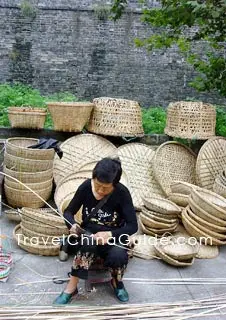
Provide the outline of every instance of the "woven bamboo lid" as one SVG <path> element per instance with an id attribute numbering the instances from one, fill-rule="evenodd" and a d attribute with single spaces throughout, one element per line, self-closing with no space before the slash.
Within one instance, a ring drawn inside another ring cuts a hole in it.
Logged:
<path id="1" fill-rule="evenodd" d="M 66 176 L 77 171 L 86 163 L 94 161 L 98 161 L 105 157 L 112 156 L 116 156 L 116 147 L 112 143 L 105 139 L 96 135 L 90 134 L 79 134 L 68 139 L 61 144 L 61 148 L 63 152 L 63 156 L 60 160 L 58 156 L 54 157 L 53 171 L 54 179 L 57 184 Z"/>
<path id="2" fill-rule="evenodd" d="M 94 107 L 87 127 L 88 131 L 98 134 L 116 136 L 143 136 L 144 134 L 142 123 L 142 116 L 141 109 L 138 102 L 130 100 L 104 97 L 93 99 Z"/>
<path id="3" fill-rule="evenodd" d="M 196 178 L 198 185 L 202 186 L 202 187 L 207 189 L 212 190 L 215 179 L 225 168 L 226 164 L 226 138 L 222 137 L 214 137 L 205 142 L 201 148 L 198 155 L 196 165 Z"/>
<path id="4" fill-rule="evenodd" d="M 167 196 L 171 191 L 170 185 L 171 185 L 173 181 L 184 181 L 195 185 L 195 170 L 196 156 L 191 149 L 184 145 L 174 141 L 170 141 L 162 144 L 158 148 L 155 153 L 153 161 L 153 169 L 155 177 L 158 182 L 166 194 Z"/>
<path id="5" fill-rule="evenodd" d="M 167 115 L 166 126 L 164 132 L 170 136 L 183 138 L 190 139 L 207 139 L 215 135 L 216 117 L 216 111 L 214 107 L 210 104 L 199 102 L 177 101 L 179 102 L 170 103 L 167 109 Z"/>
<path id="6" fill-rule="evenodd" d="M 128 178 L 129 183 L 129 187 L 135 208 L 139 209 L 140 211 L 143 204 L 142 198 L 144 194 L 157 194 L 162 196 L 163 192 L 154 177 L 152 167 L 152 160 L 154 156 L 154 152 L 151 147 L 144 144 L 138 143 L 128 143 L 118 148 L 118 155 L 121 161 L 123 170 L 126 174 Z"/>

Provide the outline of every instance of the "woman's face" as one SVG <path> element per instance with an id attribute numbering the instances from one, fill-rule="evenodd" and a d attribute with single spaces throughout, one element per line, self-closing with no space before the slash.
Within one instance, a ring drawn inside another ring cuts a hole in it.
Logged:
<path id="1" fill-rule="evenodd" d="M 109 194 L 113 191 L 114 187 L 112 183 L 103 183 L 99 181 L 97 180 L 99 179 L 94 178 L 93 180 L 94 190 L 100 199 Z"/>

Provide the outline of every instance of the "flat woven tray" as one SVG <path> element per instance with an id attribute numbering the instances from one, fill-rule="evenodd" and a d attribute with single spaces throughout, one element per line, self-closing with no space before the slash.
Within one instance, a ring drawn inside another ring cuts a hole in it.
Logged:
<path id="1" fill-rule="evenodd" d="M 166 195 L 169 195 L 171 192 L 170 184 L 171 185 L 173 181 L 184 181 L 190 183 L 195 184 L 195 171 L 196 157 L 191 149 L 184 145 L 174 141 L 170 141 L 162 144 L 156 151 L 153 161 L 153 169 L 155 177 L 159 184 L 160 184 Z"/>
<path id="2" fill-rule="evenodd" d="M 142 196 L 143 197 L 145 193 L 146 195 L 155 194 L 163 196 L 163 192 L 154 177 L 152 167 L 152 160 L 155 153 L 152 148 L 144 144 L 138 143 L 129 143 L 119 147 L 118 150 L 118 155 L 122 163 L 122 167 L 126 174 L 128 178 L 129 186 L 135 208 L 139 209 L 140 211 L 143 204 Z"/>
<path id="3" fill-rule="evenodd" d="M 92 134 L 81 134 L 68 139 L 62 143 L 60 147 L 63 152 L 63 156 L 61 160 L 56 154 L 54 159 L 53 170 L 54 179 L 57 185 L 60 180 L 72 173 L 79 170 L 81 166 L 82 166 L 86 163 L 94 161 L 98 161 L 105 157 L 110 156 L 116 156 L 116 147 L 112 143 L 105 139 L 96 135 Z"/>
<path id="4" fill-rule="evenodd" d="M 198 185 L 199 185 L 206 189 L 212 190 L 215 179 L 218 174 L 222 173 L 226 166 L 226 139 L 223 137 L 214 137 L 205 142 L 201 148 L 198 155 L 196 165 L 196 178 Z"/>

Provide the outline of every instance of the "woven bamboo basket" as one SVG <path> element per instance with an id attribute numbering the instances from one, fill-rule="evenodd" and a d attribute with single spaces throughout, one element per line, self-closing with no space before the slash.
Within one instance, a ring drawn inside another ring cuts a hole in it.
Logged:
<path id="1" fill-rule="evenodd" d="M 168 199 L 176 204 L 181 207 L 186 207 L 188 205 L 189 201 L 189 195 L 182 194 L 178 193 L 171 193 L 170 195 L 169 193 Z"/>
<path id="2" fill-rule="evenodd" d="M 199 186 L 212 191 L 215 178 L 225 169 L 226 161 L 226 138 L 222 137 L 215 137 L 206 141 L 201 148 L 198 154 L 196 165 L 196 180 Z"/>
<path id="3" fill-rule="evenodd" d="M 27 128 L 38 129 L 42 129 L 44 126 L 46 115 L 47 114 L 46 109 L 39 108 L 25 107 L 9 107 L 8 110 L 8 115 L 11 126 L 17 128 Z"/>
<path id="4" fill-rule="evenodd" d="M 87 127 L 88 131 L 98 134 L 114 136 L 143 136 L 144 134 L 142 123 L 142 116 L 141 109 L 138 102 L 130 100 L 104 97 L 93 99 L 94 107 L 91 115 L 90 120 Z"/>
<path id="5" fill-rule="evenodd" d="M 220 240 L 226 240 L 226 235 L 222 233 L 220 233 L 216 231 L 214 231 L 209 228 L 207 228 L 203 225 L 199 223 L 194 219 L 193 219 L 191 210 L 188 205 L 188 207 L 185 208 L 187 215 L 186 217 L 189 217 L 191 223 L 196 227 L 203 231 L 211 237 L 213 237 Z"/>
<path id="6" fill-rule="evenodd" d="M 174 181 L 170 186 L 172 194 L 173 193 L 177 193 L 186 195 L 190 195 L 190 192 L 191 194 L 193 188 L 198 189 L 199 187 L 193 184 L 187 182 L 181 181 Z"/>
<path id="7" fill-rule="evenodd" d="M 150 210 L 161 213 L 166 214 L 174 215 L 176 217 L 181 211 L 181 210 L 176 204 L 171 201 L 160 197 L 150 196 L 149 198 L 145 197 L 143 199 L 145 207 L 149 209 Z"/>
<path id="8" fill-rule="evenodd" d="M 207 229 L 211 231 L 217 232 L 219 233 L 226 234 L 226 227 L 216 225 L 216 224 L 208 222 L 209 221 L 205 220 L 198 215 L 194 213 L 190 207 L 189 205 L 187 208 L 187 212 L 189 215 L 191 219 L 192 219 L 201 226 L 203 226 Z"/>
<path id="9" fill-rule="evenodd" d="M 186 260 L 180 261 L 172 257 L 165 253 L 161 245 L 160 244 L 156 244 L 155 247 L 156 252 L 159 257 L 164 261 L 171 265 L 179 267 L 183 267 L 190 266 L 194 263 L 194 257 Z"/>
<path id="10" fill-rule="evenodd" d="M 205 103 L 201 102 L 196 102 L 180 101 L 178 102 L 170 103 L 167 109 L 167 115 L 166 126 L 164 132 L 168 135 L 173 137 L 177 137 L 189 139 L 203 139 L 205 140 L 215 135 L 216 117 L 216 111 L 214 107 L 210 104 Z"/>
<path id="11" fill-rule="evenodd" d="M 139 220 L 139 224 L 141 228 L 141 231 L 145 234 L 152 236 L 154 236 L 155 238 L 156 234 L 154 232 L 150 231 L 151 230 L 147 228 L 143 223 L 140 217 L 137 219 Z M 158 235 L 157 236 L 158 238 Z"/>
<path id="12" fill-rule="evenodd" d="M 223 241 L 211 236 L 204 231 L 199 228 L 200 227 L 195 226 L 187 213 L 186 208 L 182 211 L 182 221 L 185 228 L 188 232 L 188 233 L 201 241 L 201 243 L 203 243 L 211 245 L 225 245 L 226 243 L 226 241 Z"/>
<path id="13" fill-rule="evenodd" d="M 23 226 L 31 231 L 35 231 L 34 232 L 43 234 L 47 236 L 55 236 L 62 237 L 62 235 L 68 235 L 69 233 L 68 228 L 65 226 L 58 226 L 43 224 L 33 219 L 27 218 L 22 218 L 21 222 Z"/>
<path id="14" fill-rule="evenodd" d="M 15 137 L 17 138 L 10 138 L 6 140 L 6 152 L 9 154 L 27 159 L 44 160 L 53 160 L 55 152 L 53 148 L 51 149 L 35 149 L 29 148 L 30 146 L 38 144 L 39 140 L 37 139 L 32 138 L 28 138 L 22 137 L 24 138 Z"/>
<path id="15" fill-rule="evenodd" d="M 198 243 L 194 244 L 190 244 L 189 240 L 185 238 L 181 242 L 181 238 L 179 242 L 178 243 L 178 239 L 175 237 L 170 237 L 169 242 L 168 244 L 160 244 L 161 248 L 164 252 L 166 254 L 174 259 L 179 260 L 177 261 L 182 261 L 194 258 L 197 254 L 199 249 L 199 245 Z"/>
<path id="16" fill-rule="evenodd" d="M 47 188 L 52 187 L 52 184 L 53 180 L 51 179 L 43 182 L 33 183 L 26 183 L 25 185 L 34 191 L 38 190 L 49 189 Z M 15 189 L 24 190 L 29 190 L 26 187 L 18 182 L 16 182 L 13 180 L 7 177 L 5 177 L 4 180 L 4 184 L 11 188 Z"/>
<path id="17" fill-rule="evenodd" d="M 133 246 L 132 252 L 133 256 L 144 259 L 152 259 L 154 258 L 156 254 L 155 253 L 154 243 L 156 239 L 153 237 L 146 235 L 138 235 L 136 234 L 130 237 L 130 242 L 133 243 L 134 247 Z"/>
<path id="18" fill-rule="evenodd" d="M 26 159 L 12 155 L 11 155 L 6 152 L 4 154 L 4 163 L 6 167 L 12 170 L 18 171 L 29 172 L 38 172 L 47 170 L 52 168 L 53 166 L 53 160 L 42 160 Z"/>
<path id="19" fill-rule="evenodd" d="M 215 193 L 205 189 L 200 189 L 198 190 L 193 190 L 191 194 L 191 197 L 194 201 L 197 204 L 204 210 L 216 217 L 220 218 L 226 221 L 226 199 Z"/>
<path id="20" fill-rule="evenodd" d="M 44 171 L 34 172 L 30 172 L 16 171 L 9 169 L 5 166 L 3 168 L 3 172 L 12 177 L 17 179 L 25 184 L 28 183 L 37 183 L 47 181 L 53 178 L 53 170 L 52 168 Z"/>
<path id="21" fill-rule="evenodd" d="M 178 223 L 178 219 L 173 216 L 167 215 L 168 214 L 157 213 L 148 209 L 144 206 L 143 208 L 142 206 L 142 213 L 148 217 L 149 217 L 154 220 L 165 223 Z"/>
<path id="22" fill-rule="evenodd" d="M 55 236 L 51 236 L 35 232 L 34 231 L 27 228 L 22 224 L 24 223 L 20 223 L 21 230 L 23 235 L 30 238 L 34 237 L 37 238 L 38 243 L 42 245 L 44 244 L 48 245 L 52 244 L 53 238 L 54 240 Z"/>
<path id="23" fill-rule="evenodd" d="M 208 213 L 207 211 L 203 209 L 195 202 L 194 201 L 190 196 L 189 198 L 189 205 L 192 211 L 199 217 L 214 225 L 219 226 L 226 227 L 226 221 L 217 217 L 212 214 Z"/>
<path id="24" fill-rule="evenodd" d="M 65 222 L 63 216 L 59 216 L 55 214 L 49 213 L 47 213 L 44 211 L 39 210 L 26 207 L 23 207 L 21 211 L 22 218 L 23 217 L 25 217 L 25 221 L 28 218 L 33 219 L 33 218 L 38 222 L 45 224 L 45 223 L 48 224 L 55 226 L 61 226 L 65 227 Z"/>
<path id="25" fill-rule="evenodd" d="M 75 132 L 81 132 L 86 123 L 89 121 L 90 115 L 94 105 L 92 103 L 84 102 L 48 102 L 47 105 L 52 117 L 54 125 L 54 129 L 58 131 Z"/>
<path id="26" fill-rule="evenodd" d="M 144 225 L 151 228 L 161 229 L 170 228 L 174 229 L 177 224 L 178 223 L 174 223 L 166 222 L 167 223 L 156 221 L 158 220 L 153 219 L 147 215 L 143 214 L 145 213 L 140 213 L 140 217 Z"/>
<path id="27" fill-rule="evenodd" d="M 57 154 L 54 159 L 54 163 L 53 168 L 54 179 L 57 185 L 65 177 L 78 170 L 87 163 L 94 161 L 98 161 L 105 157 L 110 157 L 115 156 L 117 152 L 117 148 L 110 142 L 106 139 L 93 134 L 79 134 L 68 139 L 62 143 L 60 147 L 63 152 L 63 156 L 60 160 Z"/>
<path id="28" fill-rule="evenodd" d="M 195 185 L 195 180 L 196 174 L 195 172 L 196 156 L 192 150 L 186 146 L 175 141 L 171 141 L 163 143 L 159 146 L 155 153 L 153 161 L 153 169 L 155 177 L 158 182 L 167 196 L 171 191 L 170 185 L 175 181 L 182 181 L 190 183 Z"/>
<path id="29" fill-rule="evenodd" d="M 7 210 L 4 211 L 4 212 L 7 218 L 12 221 L 19 222 L 21 221 L 21 218 L 17 210 L 11 209 Z"/>
<path id="30" fill-rule="evenodd" d="M 201 244 L 200 245 L 199 252 L 197 253 L 196 258 L 203 259 L 212 259 L 216 258 L 219 254 L 219 250 L 218 246 L 212 246 Z"/>
<path id="31" fill-rule="evenodd" d="M 213 187 L 213 191 L 223 197 L 226 198 L 226 185 L 224 185 L 221 181 L 220 177 L 217 177 L 215 180 Z"/>
<path id="32" fill-rule="evenodd" d="M 15 208 L 20 207 L 24 207 L 39 208 L 45 205 L 44 199 L 46 202 L 49 198 L 51 194 L 52 188 L 52 186 L 43 190 L 38 190 L 34 191 L 44 200 L 39 199 L 33 192 L 24 190 L 16 189 L 9 187 L 6 185 L 4 185 L 4 189 L 6 197 L 8 204 Z"/>
<path id="33" fill-rule="evenodd" d="M 30 253 L 39 255 L 48 256 L 57 256 L 59 253 L 60 245 L 39 245 L 33 244 L 32 240 L 30 238 L 26 239 L 22 233 L 22 231 L 20 225 L 18 225 L 14 228 L 13 232 L 13 236 L 14 238 L 17 242 L 18 246 L 19 246 L 26 251 Z"/>

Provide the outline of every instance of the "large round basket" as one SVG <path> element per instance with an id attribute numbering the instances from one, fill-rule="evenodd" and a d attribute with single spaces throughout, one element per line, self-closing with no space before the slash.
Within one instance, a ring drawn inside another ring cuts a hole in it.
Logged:
<path id="1" fill-rule="evenodd" d="M 46 115 L 47 114 L 46 109 L 39 108 L 25 107 L 9 107 L 8 110 L 8 115 L 11 126 L 17 128 L 27 128 L 38 129 L 42 129 L 44 126 Z"/>
<path id="2" fill-rule="evenodd" d="M 59 244 L 55 245 L 46 245 L 42 244 L 42 245 L 32 239 L 27 237 L 25 238 L 22 232 L 20 225 L 18 225 L 14 228 L 13 235 L 14 238 L 17 242 L 18 246 L 19 246 L 26 251 L 30 253 L 39 255 L 48 256 L 55 256 L 59 254 L 60 245 Z"/>
<path id="3" fill-rule="evenodd" d="M 88 131 L 98 134 L 116 136 L 143 136 L 144 134 L 142 123 L 142 116 L 141 109 L 138 102 L 130 100 L 104 97 L 93 99 L 94 107 L 91 115 L 90 120 L 87 127 Z"/>
<path id="4" fill-rule="evenodd" d="M 83 128 L 88 121 L 90 116 L 90 114 L 93 108 L 93 104 L 86 102 L 48 102 L 47 105 L 52 117 L 54 125 L 54 129 L 58 131 L 77 132 L 81 132 Z"/>
<path id="5" fill-rule="evenodd" d="M 7 168 L 12 169 L 10 170 L 29 172 L 35 172 L 44 171 L 52 168 L 53 166 L 53 160 L 43 160 L 27 159 L 8 154 L 6 151 L 4 154 L 4 162 Z"/>
<path id="6" fill-rule="evenodd" d="M 63 152 L 63 156 L 60 160 L 57 154 L 54 159 L 53 169 L 54 179 L 57 185 L 61 179 L 78 170 L 86 163 L 94 161 L 98 161 L 105 157 L 110 156 L 116 155 L 117 149 L 112 143 L 105 139 L 96 135 L 90 134 L 81 134 L 72 137 L 63 142 L 60 147 Z"/>
<path id="7" fill-rule="evenodd" d="M 30 191 L 11 188 L 6 185 L 4 185 L 4 189 L 6 197 L 8 204 L 15 208 L 20 207 L 24 207 L 39 208 L 43 206 L 44 206 L 45 202 L 43 201 L 44 200 L 48 200 L 51 194 L 52 188 L 52 186 L 49 187 L 43 190 L 36 190 L 35 192 L 40 196 L 43 200 L 40 199 L 37 195 Z"/>
<path id="8" fill-rule="evenodd" d="M 215 179 L 225 169 L 226 163 L 226 138 L 222 137 L 215 137 L 210 139 L 204 143 L 200 150 L 197 158 L 196 169 L 196 179 L 198 184 L 202 187 L 207 189 L 212 190 Z"/>
<path id="9" fill-rule="evenodd" d="M 34 149 L 28 147 L 38 144 L 39 139 L 29 138 L 22 137 L 24 138 L 15 137 L 17 138 L 10 138 L 6 140 L 6 151 L 7 153 L 15 156 L 24 158 L 28 159 L 43 160 L 53 160 L 55 154 L 54 149 Z"/>
<path id="10" fill-rule="evenodd" d="M 170 103 L 167 109 L 167 117 L 166 126 L 164 132 L 168 135 L 173 137 L 177 137 L 189 139 L 207 139 L 215 135 L 216 117 L 216 111 L 214 107 L 210 104 L 205 103 L 201 102 L 196 102 L 180 101 L 178 102 Z"/>
<path id="11" fill-rule="evenodd" d="M 8 185 L 7 186 L 15 189 L 24 190 L 29 190 L 28 188 L 32 189 L 33 191 L 47 189 L 50 187 L 52 187 L 52 179 L 42 182 L 34 183 L 30 183 L 22 184 L 13 180 L 13 179 L 6 177 L 5 177 L 4 181 L 4 185 Z"/>
<path id="12" fill-rule="evenodd" d="M 195 172 L 196 156 L 191 149 L 182 144 L 174 141 L 170 141 L 162 144 L 158 148 L 155 153 L 153 161 L 153 168 L 155 177 L 159 184 L 160 184 L 166 195 L 169 195 L 171 192 L 170 184 L 171 185 L 173 181 L 184 181 L 195 185 Z"/>
<path id="13" fill-rule="evenodd" d="M 217 177 L 215 180 L 213 187 L 213 191 L 218 194 L 224 197 L 225 199 L 226 197 L 226 185 L 221 182 L 222 180 L 221 181 L 220 177 Z"/>
<path id="14" fill-rule="evenodd" d="M 161 188 L 155 178 L 153 174 L 153 166 L 152 162 L 155 153 L 151 147 L 144 144 L 138 143 L 128 143 L 118 148 L 118 155 L 122 163 L 122 167 L 128 177 L 129 185 L 130 190 L 134 205 L 139 211 L 143 205 L 142 197 L 146 194 L 151 195 L 155 194 L 163 196 L 163 192 Z"/>
<path id="15" fill-rule="evenodd" d="M 20 181 L 26 184 L 27 183 L 37 183 L 47 181 L 53 178 L 53 170 L 52 168 L 47 170 L 38 172 L 30 172 L 16 171 L 9 169 L 5 166 L 3 168 L 3 172 L 11 177 L 15 178 Z"/>

